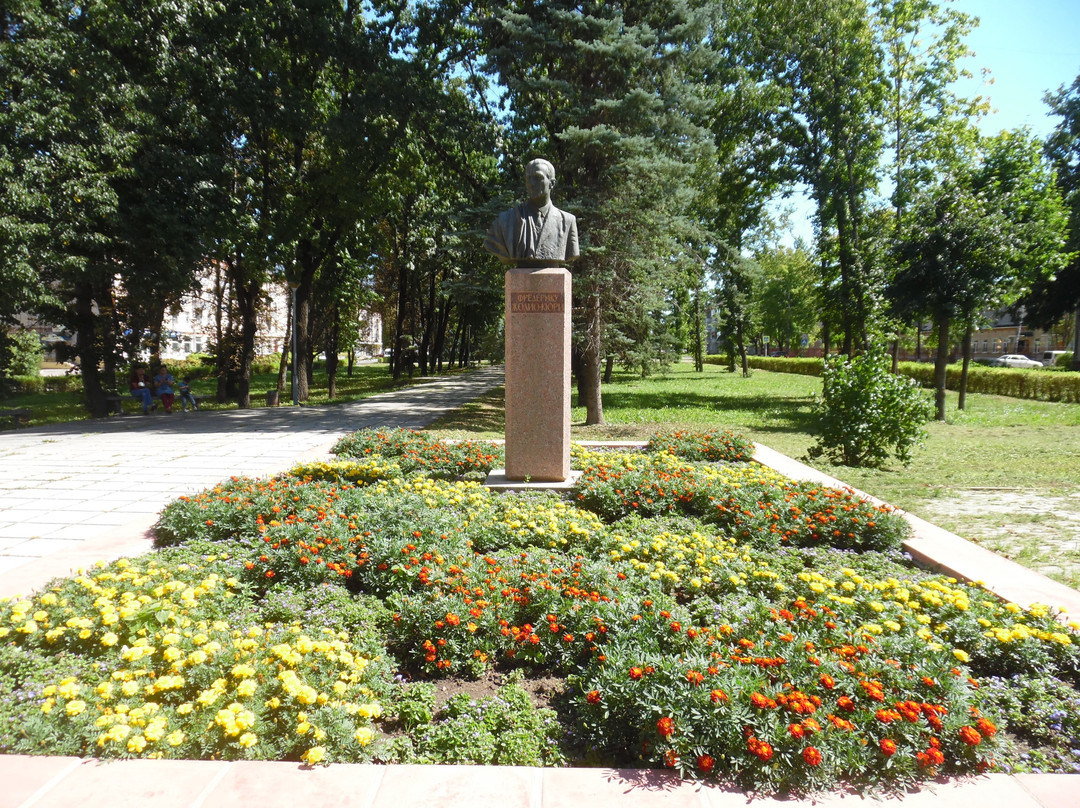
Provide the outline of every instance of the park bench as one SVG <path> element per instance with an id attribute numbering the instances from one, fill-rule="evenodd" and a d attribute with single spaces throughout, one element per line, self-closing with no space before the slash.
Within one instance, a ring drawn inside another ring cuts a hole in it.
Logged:
<path id="1" fill-rule="evenodd" d="M 24 426 L 28 425 L 29 421 L 32 417 L 32 409 L 28 408 L 16 408 L 14 409 L 0 409 L 0 419 L 10 419 L 14 425 Z"/>
<path id="2" fill-rule="evenodd" d="M 129 395 L 124 395 L 114 392 L 106 392 L 105 399 L 108 405 L 108 411 L 114 414 L 121 415 L 125 414 L 123 407 L 124 401 L 136 401 Z M 215 396 L 209 395 L 193 395 L 194 398 L 201 409 L 204 402 L 211 402 L 215 400 Z M 152 406 L 155 408 L 160 404 L 158 397 L 154 395 L 154 402 Z M 180 408 L 178 395 L 173 409 Z"/>

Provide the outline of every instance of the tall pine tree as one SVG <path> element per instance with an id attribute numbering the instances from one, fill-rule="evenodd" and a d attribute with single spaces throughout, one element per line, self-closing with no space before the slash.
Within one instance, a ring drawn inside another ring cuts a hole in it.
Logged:
<path id="1" fill-rule="evenodd" d="M 517 166 L 534 156 L 545 156 L 555 164 L 557 204 L 578 215 L 583 239 L 582 259 L 574 266 L 575 293 L 581 313 L 576 343 L 579 394 L 587 410 L 587 424 L 604 424 L 601 391 L 604 327 L 616 320 L 629 291 L 663 287 L 677 256 L 695 228 L 688 213 L 694 196 L 693 173 L 713 147 L 705 125 L 708 105 L 703 90 L 713 56 L 707 45 L 715 4 L 682 0 L 620 2 L 514 1 L 495 9 L 482 27 L 489 46 L 488 69 L 497 76 L 507 93 L 513 130 L 521 137 L 511 148 L 510 160 Z"/>

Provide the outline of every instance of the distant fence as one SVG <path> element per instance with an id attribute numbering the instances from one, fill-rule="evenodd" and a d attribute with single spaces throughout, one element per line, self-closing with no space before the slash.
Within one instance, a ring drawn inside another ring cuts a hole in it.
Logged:
<path id="1" fill-rule="evenodd" d="M 1053 370 L 997 368 L 971 364 L 968 371 L 967 392 L 981 393 L 1055 402 L 1080 403 L 1080 372 Z M 770 371 L 815 376 L 822 376 L 823 364 L 822 358 L 795 358 L 752 356 L 747 359 L 751 367 Z M 922 387 L 933 388 L 934 367 L 932 363 L 900 362 L 898 368 L 900 373 L 916 380 Z M 952 364 L 947 368 L 946 389 L 956 390 L 959 386 L 961 368 L 959 364 Z M 727 364 L 724 357 L 713 355 L 705 358 L 706 363 L 720 365 Z"/>

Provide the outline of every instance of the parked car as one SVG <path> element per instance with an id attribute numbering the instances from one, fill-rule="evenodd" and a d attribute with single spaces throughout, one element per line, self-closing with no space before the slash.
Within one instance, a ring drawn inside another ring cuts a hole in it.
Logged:
<path id="1" fill-rule="evenodd" d="M 1041 359 L 1043 366 L 1048 367 L 1054 367 L 1057 362 L 1058 358 L 1071 352 L 1060 351 L 1047 351 L 1042 354 Z"/>
<path id="2" fill-rule="evenodd" d="M 789 352 L 780 350 L 771 351 L 768 355 L 770 357 L 787 357 Z"/>
<path id="3" fill-rule="evenodd" d="M 1035 368 L 1043 366 L 1041 362 L 1034 360 L 1022 355 L 1002 355 L 990 361 L 991 366 L 1000 367 L 1023 368 Z"/>

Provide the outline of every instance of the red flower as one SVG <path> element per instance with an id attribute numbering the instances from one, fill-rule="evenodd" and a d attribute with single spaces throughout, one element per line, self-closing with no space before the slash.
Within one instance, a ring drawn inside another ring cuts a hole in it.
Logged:
<path id="1" fill-rule="evenodd" d="M 769 761 L 773 755 L 773 749 L 770 744 L 751 736 L 747 741 L 747 746 L 750 752 L 760 759 L 763 763 Z"/>
<path id="2" fill-rule="evenodd" d="M 597 690 L 592 690 L 587 694 L 586 698 L 588 703 L 593 704 L 599 704 L 601 701 L 601 693 Z"/>
<path id="3" fill-rule="evenodd" d="M 686 675 L 687 681 L 695 686 L 701 685 L 705 677 L 701 672 L 694 670 L 689 670 Z"/>
<path id="4" fill-rule="evenodd" d="M 640 667 L 634 666 L 629 669 L 629 675 L 630 679 L 634 680 L 638 680 L 642 678 L 643 672 Z"/>
<path id="5" fill-rule="evenodd" d="M 668 738 L 675 732 L 675 724 L 673 719 L 668 716 L 663 716 L 657 722 L 657 729 L 661 737 Z"/>
<path id="6" fill-rule="evenodd" d="M 856 706 L 851 698 L 847 696 L 842 696 L 838 698 L 837 704 L 840 709 L 849 712 L 855 712 Z"/>
<path id="7" fill-rule="evenodd" d="M 887 756 L 891 756 L 897 751 L 897 747 L 894 741 L 884 737 L 879 743 L 879 747 L 882 753 Z"/>
<path id="8" fill-rule="evenodd" d="M 811 766 L 818 766 L 822 761 L 822 757 L 821 752 L 816 748 L 811 746 L 804 749 L 802 753 L 802 757 L 807 764 Z"/>
<path id="9" fill-rule="evenodd" d="M 966 744 L 970 746 L 977 746 L 981 742 L 982 737 L 976 729 L 970 726 L 964 725 L 959 731 L 960 739 Z"/>
<path id="10" fill-rule="evenodd" d="M 993 737 L 997 731 L 997 727 L 989 719 L 981 718 L 976 723 L 977 730 L 985 737 Z"/>
<path id="11" fill-rule="evenodd" d="M 707 775 L 711 772 L 715 764 L 715 760 L 711 755 L 704 754 L 697 757 L 697 765 L 702 774 Z"/>
<path id="12" fill-rule="evenodd" d="M 832 689 L 835 684 L 834 678 L 827 674 L 822 674 L 819 678 L 820 683 L 827 689 Z"/>
<path id="13" fill-rule="evenodd" d="M 794 723 L 789 725 L 788 729 L 790 734 L 796 738 L 801 738 L 805 736 L 805 731 L 802 725 L 797 723 Z"/>
<path id="14" fill-rule="evenodd" d="M 710 692 L 710 697 L 713 703 L 723 703 L 729 700 L 728 695 L 723 690 L 715 689 Z"/>
<path id="15" fill-rule="evenodd" d="M 669 768 L 674 768 L 678 765 L 679 761 L 677 753 L 673 750 L 668 749 L 664 755 L 664 765 Z"/>

